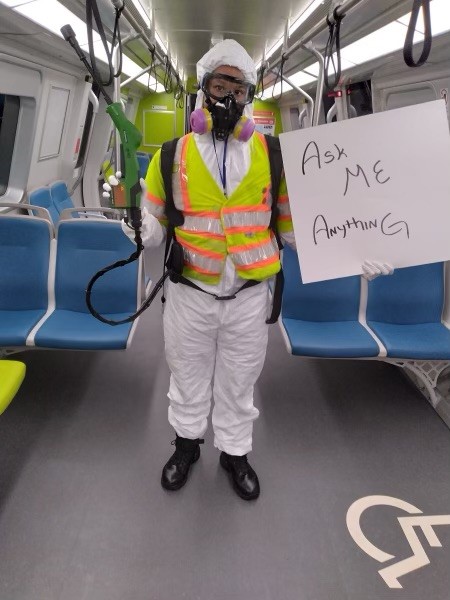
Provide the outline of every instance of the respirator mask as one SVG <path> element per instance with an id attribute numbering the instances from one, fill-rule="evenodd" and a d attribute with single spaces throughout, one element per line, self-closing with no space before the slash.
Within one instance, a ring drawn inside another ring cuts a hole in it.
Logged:
<path id="1" fill-rule="evenodd" d="M 217 140 L 225 140 L 232 132 L 234 137 L 240 141 L 248 141 L 253 133 L 255 126 L 254 121 L 243 115 L 245 105 L 252 103 L 256 87 L 250 83 L 225 74 L 217 73 L 207 73 L 203 78 L 201 89 L 205 95 L 207 107 L 195 110 L 191 114 L 190 120 L 192 131 L 199 134 L 204 134 L 212 130 Z"/>

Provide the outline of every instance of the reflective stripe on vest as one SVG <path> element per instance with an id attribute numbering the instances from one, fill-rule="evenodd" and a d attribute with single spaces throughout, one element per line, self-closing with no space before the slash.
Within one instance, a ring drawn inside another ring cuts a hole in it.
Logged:
<path id="1" fill-rule="evenodd" d="M 205 165 L 196 145 L 192 134 L 185 135 L 178 143 L 174 161 L 173 192 L 175 205 L 185 216 L 184 225 L 175 229 L 176 238 L 184 248 L 185 267 L 183 275 L 213 284 L 218 283 L 227 255 L 231 258 L 240 277 L 247 279 L 265 279 L 280 271 L 279 253 L 277 245 L 269 229 L 272 199 L 270 184 L 270 170 L 267 147 L 264 136 L 256 132 L 251 139 L 251 153 L 250 168 L 238 186 L 229 197 L 225 197 L 222 191 Z"/>

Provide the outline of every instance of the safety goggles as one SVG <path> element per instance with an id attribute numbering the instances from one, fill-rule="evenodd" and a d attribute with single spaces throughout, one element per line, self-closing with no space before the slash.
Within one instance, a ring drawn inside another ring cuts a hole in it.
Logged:
<path id="1" fill-rule="evenodd" d="M 255 86 L 248 82 L 225 74 L 217 73 L 208 73 L 203 77 L 202 90 L 204 93 L 217 101 L 221 100 L 228 95 L 232 94 L 236 102 L 243 105 L 250 104 L 253 100 L 255 92 Z"/>

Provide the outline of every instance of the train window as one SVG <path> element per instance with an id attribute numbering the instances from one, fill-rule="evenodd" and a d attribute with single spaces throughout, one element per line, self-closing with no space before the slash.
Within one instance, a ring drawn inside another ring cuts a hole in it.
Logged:
<path id="1" fill-rule="evenodd" d="M 15 140 L 20 108 L 20 98 L 16 96 L 0 94 L 0 196 L 4 195 L 8 186 Z"/>
<path id="2" fill-rule="evenodd" d="M 357 116 L 361 116 L 371 114 L 373 113 L 372 101 L 371 80 L 354 83 L 348 86 L 349 100 L 352 106 L 355 108 Z"/>
<path id="3" fill-rule="evenodd" d="M 70 93 L 69 89 L 55 86 L 51 86 L 48 98 L 45 122 L 43 131 L 39 156 L 39 160 L 54 158 L 60 154 L 67 111 Z"/>
<path id="4" fill-rule="evenodd" d="M 348 113 L 350 118 L 371 114 L 373 114 L 371 81 L 369 80 L 353 83 L 346 87 L 346 94 L 348 105 Z M 323 103 L 325 114 L 326 116 L 335 104 L 335 100 L 332 94 L 325 93 L 323 97 Z M 336 113 L 332 118 L 332 122 L 337 120 Z"/>

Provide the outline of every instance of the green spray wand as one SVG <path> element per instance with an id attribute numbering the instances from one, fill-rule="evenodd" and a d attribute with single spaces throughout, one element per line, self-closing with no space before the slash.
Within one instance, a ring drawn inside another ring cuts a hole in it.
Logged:
<path id="1" fill-rule="evenodd" d="M 155 290 L 134 315 L 120 321 L 115 321 L 104 318 L 93 307 L 90 298 L 92 288 L 97 279 L 110 270 L 126 265 L 138 259 L 143 249 L 141 230 L 142 223 L 140 206 L 141 198 L 141 188 L 139 178 L 139 166 L 136 155 L 136 151 L 140 145 L 142 136 L 139 130 L 126 117 L 120 102 L 113 102 L 106 90 L 92 68 L 77 41 L 75 33 L 70 25 L 66 25 L 60 29 L 64 39 L 69 42 L 98 86 L 108 105 L 106 111 L 110 116 L 118 132 L 122 145 L 124 156 L 125 176 L 115 188 L 112 201 L 112 207 L 126 210 L 125 222 L 134 229 L 136 246 L 136 251 L 127 259 L 119 261 L 106 267 L 94 275 L 87 286 L 86 295 L 86 302 L 91 314 L 99 320 L 111 325 L 116 325 L 132 321 L 143 312 L 152 301 L 158 290 Z"/>
<path id="2" fill-rule="evenodd" d="M 125 165 L 125 177 L 115 188 L 112 200 L 112 207 L 127 210 L 129 223 L 135 230 L 141 226 L 140 208 L 141 194 L 141 188 L 139 180 L 139 167 L 136 155 L 136 152 L 140 145 L 142 134 L 125 116 L 120 102 L 109 103 L 106 111 L 110 116 L 119 134 L 123 150 Z"/>
<path id="3" fill-rule="evenodd" d="M 141 194 L 141 187 L 139 181 L 139 167 L 136 152 L 140 145 L 142 134 L 126 117 L 120 102 L 113 102 L 96 75 L 79 45 L 75 33 L 70 25 L 66 25 L 61 28 L 61 32 L 65 40 L 69 42 L 98 86 L 108 105 L 106 111 L 110 116 L 119 134 L 123 150 L 125 163 L 125 175 L 124 180 L 120 182 L 113 194 L 112 203 L 113 208 L 125 209 L 127 213 L 127 222 L 136 230 L 141 228 L 140 206 Z"/>

